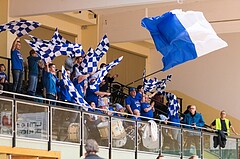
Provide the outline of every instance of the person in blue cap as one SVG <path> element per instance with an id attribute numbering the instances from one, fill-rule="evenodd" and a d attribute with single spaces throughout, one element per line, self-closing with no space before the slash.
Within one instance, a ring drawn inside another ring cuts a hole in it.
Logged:
<path id="1" fill-rule="evenodd" d="M 138 109 L 140 112 L 141 108 L 140 102 L 139 100 L 136 96 L 136 89 L 132 87 L 131 89 L 130 87 L 129 93 L 130 91 L 129 95 L 130 94 L 125 100 L 126 106 L 126 110 L 127 108 L 128 113 L 133 114 L 133 110 L 136 109 Z"/>

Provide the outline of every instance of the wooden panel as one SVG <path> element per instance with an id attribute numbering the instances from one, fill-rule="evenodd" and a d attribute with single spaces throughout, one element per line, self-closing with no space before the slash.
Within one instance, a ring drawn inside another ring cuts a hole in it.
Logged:
<path id="1" fill-rule="evenodd" d="M 127 52 L 129 51 L 119 49 L 115 47 L 111 47 L 108 52 L 107 55 L 107 63 L 111 62 L 112 61 L 121 56 L 123 56 L 124 57 L 120 64 L 114 68 L 110 72 L 110 74 L 119 74 L 119 77 L 115 80 L 125 85 L 136 80 L 137 79 L 141 78 L 146 64 L 146 57 L 136 54 L 138 53 Z M 142 84 L 142 80 L 139 81 L 131 85 L 136 87 L 137 85 Z"/>
<path id="2" fill-rule="evenodd" d="M 0 159 L 8 159 L 8 155 L 6 154 L 0 154 Z"/>
<path id="3" fill-rule="evenodd" d="M 25 156 L 31 157 L 35 156 L 44 157 L 50 159 L 58 159 L 62 158 L 59 156 L 61 156 L 60 152 L 52 151 L 36 150 L 32 149 L 20 148 L 14 148 L 6 146 L 0 146 L 0 154 L 9 154 L 17 157 L 19 156 L 23 156 L 27 157 Z M 31 158 L 31 159 L 35 159 L 36 157 L 35 158 Z"/>
<path id="4" fill-rule="evenodd" d="M 38 159 L 38 157 L 26 156 L 12 156 L 11 159 Z"/>

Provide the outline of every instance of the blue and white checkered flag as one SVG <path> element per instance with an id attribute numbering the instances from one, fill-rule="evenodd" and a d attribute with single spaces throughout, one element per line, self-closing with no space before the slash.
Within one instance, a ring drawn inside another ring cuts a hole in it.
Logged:
<path id="1" fill-rule="evenodd" d="M 175 95 L 172 93 L 163 91 L 162 93 L 166 98 L 169 104 L 168 109 L 168 118 L 172 117 L 175 116 L 173 117 L 178 117 L 178 112 L 180 108 L 180 105 L 177 99 L 176 95 Z"/>
<path id="2" fill-rule="evenodd" d="M 96 85 L 99 85 L 102 81 L 103 79 L 108 73 L 111 69 L 120 63 L 123 58 L 123 56 L 122 56 L 117 59 L 108 64 L 104 67 L 102 68 L 94 74 L 92 76 L 96 77 L 96 79 L 94 83 L 92 84 L 90 84 L 90 88 L 92 89 L 96 87 Z"/>
<path id="3" fill-rule="evenodd" d="M 76 88 L 75 88 L 73 84 L 67 75 L 65 68 L 62 65 L 62 78 L 64 83 L 68 88 L 69 92 L 71 96 L 75 101 L 80 106 L 87 111 L 89 106 L 89 105 L 79 93 Z"/>
<path id="4" fill-rule="evenodd" d="M 79 67 L 79 71 L 80 70 L 84 73 L 89 73 L 96 72 L 98 69 L 98 64 L 99 60 L 97 59 L 100 59 L 96 56 L 95 52 L 91 47 L 88 51 L 88 52 L 81 63 Z"/>
<path id="5" fill-rule="evenodd" d="M 95 50 L 96 56 L 99 56 L 100 59 L 99 60 L 104 56 L 102 55 L 105 55 L 108 50 L 110 46 L 110 45 L 109 41 L 106 35 L 104 35 L 102 39 L 99 43 L 96 49 Z"/>
<path id="6" fill-rule="evenodd" d="M 164 90 L 165 89 L 167 85 L 166 86 L 167 82 L 167 81 L 171 81 L 172 74 L 171 76 L 171 74 L 167 76 L 166 79 L 162 79 L 162 80 L 158 82 L 157 86 L 157 90 L 160 92 Z"/>
<path id="7" fill-rule="evenodd" d="M 58 45 L 68 43 L 68 44 L 71 43 L 71 42 L 62 37 L 62 35 L 58 32 L 58 28 L 56 28 L 53 36 L 51 40 L 52 43 Z"/>
<path id="8" fill-rule="evenodd" d="M 145 79 L 144 80 L 144 92 L 150 92 L 155 88 L 156 88 L 159 82 L 157 78 L 153 78 L 155 79 L 147 79 L 149 80 Z"/>
<path id="9" fill-rule="evenodd" d="M 17 21 L 12 21 L 8 23 L 0 25 L 0 32 L 8 30 L 13 34 L 15 34 L 19 37 L 20 37 L 27 34 L 33 30 L 41 25 L 40 23 L 31 21 L 23 20 L 15 20 Z"/>
<path id="10" fill-rule="evenodd" d="M 70 43 L 68 44 L 66 43 L 58 45 L 48 44 L 42 42 L 38 42 L 30 41 L 25 39 L 26 42 L 40 55 L 45 62 L 49 62 L 51 61 L 56 57 L 61 56 L 59 55 L 64 55 L 72 57 L 75 57 L 75 55 L 83 55 L 84 53 L 82 47 L 82 45 L 78 44 Z"/>

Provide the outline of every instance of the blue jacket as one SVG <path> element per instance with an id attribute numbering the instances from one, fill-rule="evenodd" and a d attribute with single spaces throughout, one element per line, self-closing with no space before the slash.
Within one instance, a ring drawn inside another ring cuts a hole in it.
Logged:
<path id="1" fill-rule="evenodd" d="M 192 115 L 189 113 L 185 115 L 183 122 L 184 124 L 191 125 L 194 123 L 195 123 L 197 127 L 203 127 L 205 124 L 204 120 L 201 114 L 196 112 L 194 115 Z M 189 126 L 184 126 L 184 127 L 188 128 L 192 128 Z"/>

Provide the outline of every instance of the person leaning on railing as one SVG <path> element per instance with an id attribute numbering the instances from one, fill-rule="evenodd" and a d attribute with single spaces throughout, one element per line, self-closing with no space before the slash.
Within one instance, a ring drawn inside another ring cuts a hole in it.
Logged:
<path id="1" fill-rule="evenodd" d="M 213 128 L 215 127 L 216 130 L 220 130 L 226 132 L 228 132 L 224 134 L 229 135 L 230 131 L 230 128 L 234 134 L 237 135 L 239 134 L 236 132 L 229 119 L 226 118 L 226 113 L 223 109 L 220 113 L 220 118 L 215 119 L 211 124 L 210 127 Z"/>
<path id="2" fill-rule="evenodd" d="M 191 105 L 191 107 L 189 109 L 190 112 L 186 114 L 183 120 L 183 123 L 188 125 L 184 126 L 184 127 L 193 129 L 198 130 L 199 128 L 197 127 L 203 127 L 205 124 L 204 120 L 201 114 L 197 112 L 196 111 L 196 107 L 195 105 Z M 193 132 L 188 132 L 188 137 L 186 141 L 185 146 L 187 150 L 186 154 L 190 153 L 190 147 L 192 143 L 194 144 L 197 151 L 198 156 L 200 156 L 200 148 L 199 133 Z"/>

